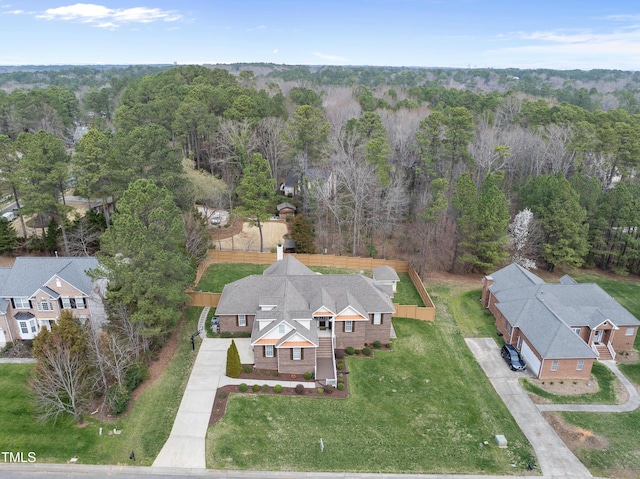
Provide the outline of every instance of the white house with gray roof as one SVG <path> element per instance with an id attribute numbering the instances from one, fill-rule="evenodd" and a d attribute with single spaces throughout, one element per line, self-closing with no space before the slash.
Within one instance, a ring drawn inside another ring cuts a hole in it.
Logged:
<path id="1" fill-rule="evenodd" d="M 32 340 L 43 327 L 49 328 L 58 319 L 61 311 L 67 309 L 82 321 L 90 319 L 101 322 L 106 318 L 100 294 L 101 280 L 94 282 L 86 272 L 97 267 L 98 263 L 95 258 L 83 257 L 17 257 L 12 268 L 0 268 L 0 340 L 13 341 L 17 339 Z"/>
<path id="2" fill-rule="evenodd" d="M 391 316 L 395 311 L 393 303 L 380 285 L 370 278 L 360 275 L 322 275 L 312 271 L 290 254 L 267 268 L 262 275 L 253 275 L 226 285 L 222 293 L 216 312 L 220 319 L 220 332 L 251 332 L 251 344 L 253 348 L 256 368 L 276 370 L 281 373 L 292 374 L 314 373 L 316 379 L 331 384 L 336 383 L 334 350 L 348 347 L 361 348 L 366 344 L 378 341 L 388 343 L 392 334 Z"/>
<path id="3" fill-rule="evenodd" d="M 483 278 L 482 304 L 491 310 L 496 320 L 496 327 L 507 343 L 511 344 L 519 350 L 529 369 L 540 378 L 576 379 L 589 377 L 593 363 L 597 359 L 614 359 L 617 351 L 631 350 L 636 337 L 640 321 L 595 283 L 580 284 L 568 275 L 561 277 L 560 283 L 550 284 L 515 263 Z"/>

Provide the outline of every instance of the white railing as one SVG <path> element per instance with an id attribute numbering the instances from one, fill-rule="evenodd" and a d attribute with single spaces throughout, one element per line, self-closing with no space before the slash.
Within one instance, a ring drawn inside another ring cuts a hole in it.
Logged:
<path id="1" fill-rule="evenodd" d="M 599 359 L 600 355 L 600 354 L 595 343 L 592 343 L 590 346 L 591 348 L 596 354 Z"/>
<path id="2" fill-rule="evenodd" d="M 612 357 L 612 359 L 615 359 L 616 355 L 616 353 L 613 348 L 610 342 L 606 342 L 608 343 L 606 345 L 608 349 L 610 354 Z"/>

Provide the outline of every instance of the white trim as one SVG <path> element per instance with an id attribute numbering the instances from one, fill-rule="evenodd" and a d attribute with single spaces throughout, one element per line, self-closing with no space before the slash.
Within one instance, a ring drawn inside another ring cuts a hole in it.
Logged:
<path id="1" fill-rule="evenodd" d="M 557 371 L 559 366 L 559 360 L 552 360 L 551 371 Z"/>
<path id="2" fill-rule="evenodd" d="M 270 358 L 274 357 L 274 345 L 270 344 L 269 345 L 265 345 L 265 357 L 269 357 Z"/>
<path id="3" fill-rule="evenodd" d="M 344 331 L 345 333 L 349 333 L 353 332 L 353 321 L 351 320 L 345 320 L 344 323 Z"/>

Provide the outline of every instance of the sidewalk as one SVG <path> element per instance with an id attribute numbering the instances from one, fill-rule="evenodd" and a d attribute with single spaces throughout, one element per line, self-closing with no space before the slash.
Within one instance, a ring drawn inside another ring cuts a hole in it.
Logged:
<path id="1" fill-rule="evenodd" d="M 0 364 L 36 364 L 37 360 L 34 358 L 0 358 Z"/>

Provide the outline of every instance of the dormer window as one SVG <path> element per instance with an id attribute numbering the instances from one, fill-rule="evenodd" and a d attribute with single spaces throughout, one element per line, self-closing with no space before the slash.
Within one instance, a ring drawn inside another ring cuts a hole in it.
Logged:
<path id="1" fill-rule="evenodd" d="M 278 327 L 278 333 L 280 334 L 284 334 L 285 332 L 285 326 L 284 324 L 280 324 Z"/>
<path id="2" fill-rule="evenodd" d="M 275 309 L 275 305 L 260 305 L 261 310 L 264 311 L 270 311 L 274 309 Z"/>

